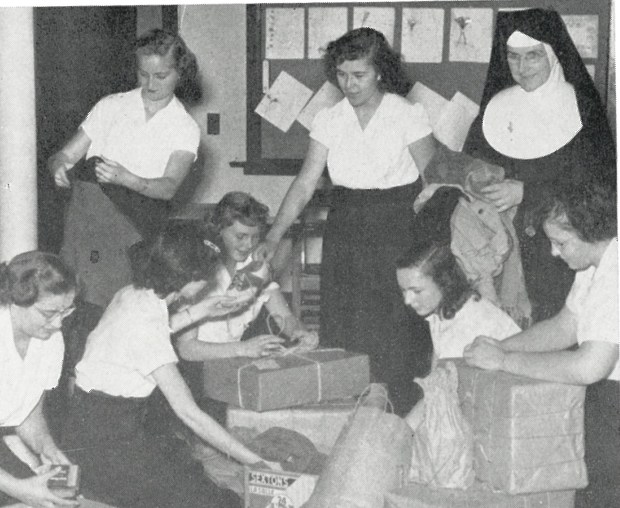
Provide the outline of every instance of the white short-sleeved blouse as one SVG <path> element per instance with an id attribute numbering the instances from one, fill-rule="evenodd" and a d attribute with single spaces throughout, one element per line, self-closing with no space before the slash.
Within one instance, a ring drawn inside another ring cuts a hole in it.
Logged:
<path id="1" fill-rule="evenodd" d="M 426 318 L 429 324 L 435 355 L 440 359 L 462 357 L 465 347 L 473 342 L 477 336 L 482 335 L 501 340 L 520 332 L 520 328 L 509 315 L 488 300 L 482 297 L 476 301 L 472 296 L 463 306 L 452 319 L 442 319 L 436 313 Z"/>
<path id="2" fill-rule="evenodd" d="M 419 178 L 419 171 L 408 149 L 410 144 L 432 133 L 428 117 L 422 105 L 411 103 L 399 95 L 386 93 L 366 128 L 362 130 L 354 110 L 346 98 L 332 107 L 320 111 L 314 119 L 310 137 L 328 148 L 328 170 L 333 184 L 355 189 L 386 189 L 413 183 Z"/>
<path id="3" fill-rule="evenodd" d="M 179 361 L 170 340 L 169 317 L 166 303 L 151 290 L 137 289 L 132 286 L 126 286 L 117 292 L 108 306 L 99 323 L 88 337 L 83 358 L 76 366 L 76 384 L 84 391 L 96 390 L 110 395 L 128 397 L 147 397 L 157 385 L 151 373 L 161 366 Z"/>
<path id="4" fill-rule="evenodd" d="M 196 155 L 200 139 L 200 130 L 197 124 L 187 112 L 179 100 L 175 96 L 166 106 L 147 121 L 141 94 L 141 88 L 127 92 L 110 95 L 101 99 L 88 114 L 81 127 L 92 141 L 86 156 L 102 155 L 119 163 L 138 176 L 145 178 L 158 178 L 163 176 L 170 155 L 175 151 L 187 151 Z"/>
<path id="5" fill-rule="evenodd" d="M 277 283 L 271 282 L 248 307 L 232 316 L 210 319 L 201 324 L 198 330 L 198 340 L 205 342 L 220 343 L 236 342 L 241 340 L 243 334 L 247 328 L 257 317 L 264 304 L 269 300 L 271 291 L 280 288 Z M 227 269 L 222 264 L 218 270 L 216 277 L 216 284 L 213 290 L 209 294 L 210 296 L 223 295 L 230 286 L 232 279 Z M 251 256 L 246 262 L 237 263 L 236 270 L 240 269 L 252 262 Z"/>
<path id="6" fill-rule="evenodd" d="M 25 420 L 38 403 L 44 391 L 54 388 L 57 384 L 61 373 L 64 351 L 64 343 L 60 331 L 54 334 L 46 340 L 31 338 L 26 356 L 22 359 L 15 345 L 9 308 L 3 305 L 0 309 L 0 426 L 18 426 Z"/>
<path id="7" fill-rule="evenodd" d="M 601 341 L 616 344 L 620 348 L 619 336 L 618 259 L 618 242 L 616 237 L 610 241 L 598 266 L 577 272 L 573 285 L 566 301 L 566 308 L 577 317 L 577 339 L 579 344 L 588 341 Z M 616 361 L 615 368 L 607 378 L 620 381 L 620 361 Z"/>

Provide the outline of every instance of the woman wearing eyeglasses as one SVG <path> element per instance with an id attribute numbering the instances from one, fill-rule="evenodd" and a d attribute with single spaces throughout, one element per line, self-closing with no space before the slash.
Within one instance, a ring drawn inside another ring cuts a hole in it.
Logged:
<path id="1" fill-rule="evenodd" d="M 64 352 L 64 342 L 60 331 L 62 319 L 72 312 L 76 289 L 76 276 L 57 256 L 37 251 L 18 254 L 9 263 L 0 263 L 0 436 L 15 434 L 38 456 L 42 464 L 70 464 L 69 460 L 60 450 L 51 436 L 43 414 L 45 391 L 55 387 L 60 376 Z M 0 507 L 20 502 L 32 507 L 61 506 L 78 506 L 77 502 L 60 498 L 47 488 L 47 482 L 57 471 L 53 468 L 44 473 L 35 474 L 32 469 L 40 464 L 26 464 L 18 459 L 7 446 L 4 440 L 0 438 Z"/>

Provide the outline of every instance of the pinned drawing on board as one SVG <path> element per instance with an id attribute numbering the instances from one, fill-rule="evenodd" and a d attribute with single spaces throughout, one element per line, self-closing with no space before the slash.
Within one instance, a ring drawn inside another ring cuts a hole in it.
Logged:
<path id="1" fill-rule="evenodd" d="M 296 120 L 309 130 L 311 130 L 312 122 L 317 113 L 323 109 L 333 106 L 343 98 L 343 94 L 340 89 L 328 81 L 326 81 L 303 109 Z"/>
<path id="2" fill-rule="evenodd" d="M 417 81 L 414 85 L 406 98 L 413 103 L 420 103 L 424 108 L 428 116 L 432 128 L 434 129 L 441 114 L 441 112 L 447 103 L 449 101 L 438 93 L 421 82 Z"/>
<path id="3" fill-rule="evenodd" d="M 486 8 L 457 8 L 451 10 L 450 37 L 450 61 L 473 62 L 488 63 L 490 57 L 492 41 L 492 34 L 493 10 Z"/>
<path id="4" fill-rule="evenodd" d="M 433 132 L 436 139 L 451 150 L 461 152 L 470 127 L 479 112 L 479 105 L 457 90 L 450 101 L 437 92 L 420 82 L 416 82 L 407 97 L 410 102 L 422 104 L 428 115 Z"/>
<path id="5" fill-rule="evenodd" d="M 391 7 L 386 8 L 382 7 L 355 7 L 353 11 L 353 28 L 368 27 L 380 31 L 386 38 L 391 47 L 393 46 L 395 25 L 395 9 Z"/>
<path id="6" fill-rule="evenodd" d="M 563 15 L 561 16 L 572 39 L 579 53 L 582 58 L 598 58 L 599 22 L 598 15 Z"/>
<path id="7" fill-rule="evenodd" d="M 442 63 L 443 50 L 444 14 L 444 9 L 422 8 L 403 8 L 402 13 L 401 52 L 405 61 L 410 62 Z"/>
<path id="8" fill-rule="evenodd" d="M 266 9 L 265 55 L 267 59 L 304 59 L 304 24 L 305 20 L 304 9 L 300 7 L 292 8 L 270 8 Z"/>
<path id="9" fill-rule="evenodd" d="M 326 50 L 328 43 L 342 36 L 347 30 L 347 7 L 328 8 L 319 7 L 321 8 L 308 8 L 308 59 L 318 59 L 322 58 Z"/>
<path id="10" fill-rule="evenodd" d="M 286 72 L 282 71 L 272 85 L 254 111 L 260 116 L 284 132 L 287 132 L 312 95 L 312 90 L 303 84 Z"/>

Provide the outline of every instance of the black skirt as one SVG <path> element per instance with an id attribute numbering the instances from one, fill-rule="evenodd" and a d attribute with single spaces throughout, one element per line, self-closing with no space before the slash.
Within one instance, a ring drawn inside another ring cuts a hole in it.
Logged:
<path id="1" fill-rule="evenodd" d="M 201 465 L 192 459 L 180 440 L 163 436 L 153 439 L 144 431 L 144 420 L 148 398 L 133 398 L 115 397 L 97 392 L 88 393 L 76 388 L 67 425 L 63 434 L 63 447 L 70 459 L 82 468 L 82 486 L 86 495 L 121 508 L 167 508 L 176 507 L 199 508 L 239 508 L 241 499 L 232 492 L 220 489 L 204 476 Z"/>
<path id="2" fill-rule="evenodd" d="M 419 180 L 414 184 L 383 190 L 355 190 L 339 187 L 334 188 L 324 236 L 321 270 L 321 313 L 320 330 L 321 346 L 336 347 L 369 355 L 372 381 L 387 383 L 395 410 L 399 415 L 408 412 L 421 396 L 421 391 L 413 382 L 413 377 L 423 377 L 431 367 L 432 345 L 427 323 L 406 306 L 397 283 L 395 261 L 410 245 L 416 233 L 412 229 L 413 210 L 412 205 L 422 186 Z"/>

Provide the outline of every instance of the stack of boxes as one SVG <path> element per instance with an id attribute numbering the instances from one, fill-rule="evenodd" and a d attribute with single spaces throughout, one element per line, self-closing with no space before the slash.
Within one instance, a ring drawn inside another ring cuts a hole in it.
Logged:
<path id="1" fill-rule="evenodd" d="M 262 359 L 240 358 L 221 359 L 205 362 L 204 373 L 204 389 L 206 396 L 228 403 L 227 416 L 227 428 L 234 434 L 241 429 L 249 429 L 257 434 L 274 427 L 281 427 L 295 431 L 310 439 L 319 452 L 329 454 L 343 428 L 356 407 L 355 397 L 361 394 L 370 384 L 369 360 L 366 355 L 351 353 L 338 349 L 325 349 L 302 353 L 292 353 Z M 318 479 L 316 475 L 286 471 L 278 472 L 259 468 L 245 467 L 244 474 L 245 508 L 273 506 L 300 507 L 310 496 Z"/>
<path id="2" fill-rule="evenodd" d="M 459 373 L 459 399 L 463 414 L 472 427 L 474 435 L 474 469 L 477 481 L 474 487 L 466 490 L 446 489 L 434 489 L 423 485 L 411 484 L 386 496 L 385 508 L 474 508 L 570 508 L 574 506 L 575 490 L 587 486 L 587 476 L 584 459 L 584 433 L 583 424 L 585 387 L 539 381 L 500 372 L 486 371 L 468 366 L 460 360 L 455 362 Z"/>

